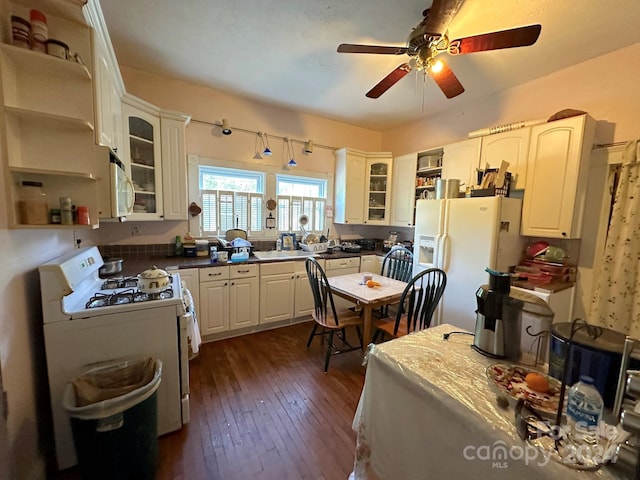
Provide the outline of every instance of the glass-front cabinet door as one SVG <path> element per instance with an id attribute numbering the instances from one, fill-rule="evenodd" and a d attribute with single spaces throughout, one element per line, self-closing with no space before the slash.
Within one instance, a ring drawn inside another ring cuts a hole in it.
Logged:
<path id="1" fill-rule="evenodd" d="M 161 156 L 160 122 L 158 117 L 124 103 L 123 110 L 127 141 L 130 175 L 134 188 L 135 196 L 132 219 L 136 220 L 151 220 L 162 219 L 163 214 L 162 191 Z"/>
<path id="2" fill-rule="evenodd" d="M 367 206 L 365 212 L 365 223 L 370 224 L 389 225 L 390 189 L 391 185 L 392 161 L 390 157 L 386 158 L 371 158 L 367 157 L 367 174 L 366 178 L 367 198 L 366 196 Z"/>

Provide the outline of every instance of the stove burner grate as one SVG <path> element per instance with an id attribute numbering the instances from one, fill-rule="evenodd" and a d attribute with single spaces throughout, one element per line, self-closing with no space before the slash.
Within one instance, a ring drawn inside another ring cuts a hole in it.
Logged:
<path id="1" fill-rule="evenodd" d="M 94 294 L 86 304 L 86 309 L 96 308 L 113 305 L 120 305 L 158 300 L 169 299 L 173 298 L 174 294 L 173 289 L 170 287 L 158 293 L 145 293 L 138 290 L 131 289 L 115 293 L 106 293 L 98 292 Z"/>
<path id="2" fill-rule="evenodd" d="M 101 286 L 101 290 L 105 290 L 121 288 L 133 288 L 137 287 L 138 283 L 138 279 L 135 277 L 128 277 L 124 278 L 114 278 L 106 280 Z"/>

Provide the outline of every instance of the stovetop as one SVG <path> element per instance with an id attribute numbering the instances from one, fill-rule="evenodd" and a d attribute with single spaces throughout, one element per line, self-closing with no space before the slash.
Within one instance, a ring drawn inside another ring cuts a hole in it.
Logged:
<path id="1" fill-rule="evenodd" d="M 108 293 L 98 292 L 90 298 L 86 305 L 86 309 L 117 305 L 121 305 L 158 300 L 173 299 L 174 293 L 172 288 L 168 288 L 160 292 L 154 293 L 145 293 L 131 288 L 126 290 Z"/>

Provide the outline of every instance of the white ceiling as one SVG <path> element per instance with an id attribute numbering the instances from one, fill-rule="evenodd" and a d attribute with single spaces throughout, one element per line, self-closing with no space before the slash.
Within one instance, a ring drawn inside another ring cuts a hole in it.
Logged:
<path id="1" fill-rule="evenodd" d="M 542 25 L 541 37 L 533 46 L 479 53 L 456 57 L 445 55 L 445 59 L 467 91 L 448 101 L 432 81 L 413 71 L 378 99 L 365 98 L 365 93 L 398 65 L 408 60 L 408 56 L 348 54 L 335 52 L 339 43 L 347 43 L 404 46 L 409 32 L 422 20 L 422 11 L 431 4 L 430 0 L 137 0 L 102 0 L 102 8 L 119 63 L 142 70 L 209 86 L 243 96 L 372 129 L 384 130 L 502 90 L 640 41 L 640 0 L 466 0 L 449 26 L 449 37 L 456 38 L 537 23 Z"/>

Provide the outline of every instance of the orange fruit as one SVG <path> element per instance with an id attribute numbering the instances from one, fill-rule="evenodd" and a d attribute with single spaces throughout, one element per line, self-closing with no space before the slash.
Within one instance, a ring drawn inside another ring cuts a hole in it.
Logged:
<path id="1" fill-rule="evenodd" d="M 532 372 L 526 375 L 525 380 L 527 386 L 536 391 L 543 393 L 547 393 L 549 389 L 549 382 L 546 376 L 540 374 L 538 373 Z"/>
<path id="2" fill-rule="evenodd" d="M 378 286 L 381 284 L 373 280 L 368 280 L 366 284 L 369 288 L 374 288 L 372 287 Z"/>

